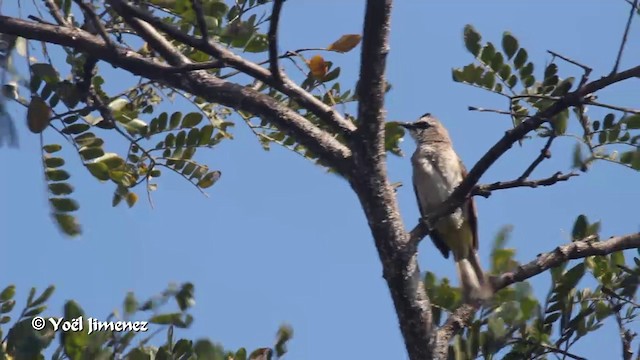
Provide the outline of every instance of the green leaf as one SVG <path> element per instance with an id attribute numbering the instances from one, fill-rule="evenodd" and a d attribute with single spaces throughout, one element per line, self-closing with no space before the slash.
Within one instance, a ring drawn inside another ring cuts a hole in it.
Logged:
<path id="1" fill-rule="evenodd" d="M 276 357 L 282 357 L 287 351 L 286 343 L 293 337 L 293 328 L 288 325 L 282 325 L 279 329 L 277 335 L 277 339 L 274 349 L 275 347 Z"/>
<path id="2" fill-rule="evenodd" d="M 608 129 L 612 128 L 614 123 L 615 117 L 615 115 L 611 113 L 610 113 L 606 115 L 603 121 L 603 129 Z"/>
<path id="3" fill-rule="evenodd" d="M 32 74 L 44 80 L 48 83 L 55 84 L 59 82 L 59 76 L 57 71 L 51 64 L 45 63 L 37 63 L 30 66 Z"/>
<path id="4" fill-rule="evenodd" d="M 200 113 L 194 112 L 192 112 L 184 116 L 181 127 L 184 128 L 191 128 L 196 126 L 202 121 L 203 117 L 204 116 Z"/>
<path id="5" fill-rule="evenodd" d="M 124 98 L 118 98 L 109 103 L 108 106 L 113 112 L 117 112 L 121 111 L 129 104 L 129 100 Z"/>
<path id="6" fill-rule="evenodd" d="M 475 56 L 479 56 L 478 55 L 480 51 L 480 47 L 481 35 L 477 32 L 473 26 L 468 24 L 469 25 L 465 25 L 463 34 L 465 46 L 468 51 Z"/>
<path id="7" fill-rule="evenodd" d="M 627 129 L 640 129 L 640 114 L 635 114 L 627 117 L 623 119 L 623 121 L 626 125 Z"/>
<path id="8" fill-rule="evenodd" d="M 81 232 L 81 228 L 75 217 L 69 214 L 59 213 L 55 213 L 57 214 L 53 214 L 55 220 L 62 231 L 67 235 L 73 237 L 79 235 Z"/>
<path id="9" fill-rule="evenodd" d="M 203 178 L 198 181 L 197 186 L 204 189 L 210 187 L 217 182 L 221 175 L 221 171 L 212 171 L 204 176 Z"/>
<path id="10" fill-rule="evenodd" d="M 9 300 L 13 298 L 16 292 L 16 286 L 14 285 L 9 285 L 0 292 L 0 301 L 5 301 Z"/>
<path id="11" fill-rule="evenodd" d="M 66 180 L 70 178 L 70 176 L 65 170 L 57 169 L 46 169 L 45 172 L 46 178 L 50 181 L 62 181 Z"/>
<path id="12" fill-rule="evenodd" d="M 403 128 L 396 122 L 387 122 L 385 125 L 385 150 L 397 156 L 403 156 L 402 149 L 401 151 L 400 144 L 401 140 L 405 134 L 404 128 Z"/>
<path id="13" fill-rule="evenodd" d="M 528 56 L 527 52 L 524 48 L 520 48 L 517 53 L 513 61 L 515 69 L 519 70 L 526 62 L 528 60 Z"/>
<path id="14" fill-rule="evenodd" d="M 86 131 L 90 128 L 90 125 L 89 125 L 85 123 L 76 123 L 65 127 L 61 132 L 65 134 L 72 134 L 74 135 L 82 133 Z"/>
<path id="15" fill-rule="evenodd" d="M 489 65 L 497 54 L 496 55 L 496 50 L 494 46 L 491 42 L 488 42 L 482 49 L 480 57 L 481 61 L 486 64 Z"/>
<path id="16" fill-rule="evenodd" d="M 71 212 L 75 211 L 79 209 L 79 206 L 75 200 L 68 198 L 50 198 L 49 200 L 51 204 L 57 211 L 62 212 Z"/>
<path id="17" fill-rule="evenodd" d="M 27 123 L 29 130 L 33 133 L 38 134 L 44 131 L 48 127 L 50 120 L 51 110 L 49 106 L 43 99 L 38 96 L 33 96 L 29 104 L 27 112 Z"/>
<path id="18" fill-rule="evenodd" d="M 585 265 L 583 261 L 569 270 L 565 273 L 560 281 L 560 283 L 562 290 L 567 291 L 574 288 L 578 283 L 584 275 L 585 271 Z M 560 289 L 558 292 L 560 293 Z"/>
<path id="19" fill-rule="evenodd" d="M 109 169 L 107 165 L 103 163 L 99 162 L 94 162 L 96 163 L 91 163 L 85 164 L 85 165 L 91 174 L 98 179 L 102 181 L 106 181 L 110 179 L 109 174 Z"/>
<path id="20" fill-rule="evenodd" d="M 324 76 L 321 81 L 324 83 L 327 82 L 334 80 L 339 77 L 341 70 L 341 68 L 340 67 L 336 67 Z"/>
<path id="21" fill-rule="evenodd" d="M 266 51 L 268 47 L 268 40 L 266 34 L 257 34 L 252 37 L 248 44 L 244 47 L 244 51 L 252 53 L 258 53 Z"/>
<path id="22" fill-rule="evenodd" d="M 186 139 L 186 144 L 189 146 L 194 146 L 194 147 L 198 145 L 200 140 L 200 132 L 198 128 L 192 128 L 189 132 Z"/>
<path id="23" fill-rule="evenodd" d="M 48 153 L 54 153 L 60 151 L 62 147 L 58 144 L 48 144 L 50 145 L 45 145 L 43 146 L 43 150 Z"/>
<path id="24" fill-rule="evenodd" d="M 55 286 L 51 285 L 45 289 L 41 295 L 30 304 L 28 305 L 31 307 L 35 307 L 45 303 L 48 300 L 55 290 Z"/>
<path id="25" fill-rule="evenodd" d="M 502 43 L 502 47 L 508 59 L 511 59 L 515 54 L 519 47 L 519 45 L 517 39 L 509 32 L 504 32 L 503 34 Z"/>
<path id="26" fill-rule="evenodd" d="M 208 144 L 211 139 L 212 134 L 214 129 L 213 125 L 209 124 L 207 124 L 200 129 L 200 141 L 199 139 L 198 145 L 200 146 Z"/>
<path id="27" fill-rule="evenodd" d="M 83 160 L 87 161 L 94 160 L 101 157 L 105 155 L 104 150 L 100 147 L 84 147 L 86 148 L 82 148 L 79 152 L 83 159 Z"/>
<path id="28" fill-rule="evenodd" d="M 44 162 L 47 168 L 57 168 L 62 166 L 66 163 L 65 162 L 63 158 L 53 157 L 49 157 L 51 158 L 45 158 Z"/>
<path id="29" fill-rule="evenodd" d="M 73 193 L 73 188 L 70 184 L 66 183 L 51 183 L 47 186 L 49 187 L 49 192 L 50 192 L 54 195 L 68 195 L 72 193 Z"/>
<path id="30" fill-rule="evenodd" d="M 586 237 L 587 228 L 589 224 L 589 223 L 586 216 L 582 214 L 577 217 L 577 218 L 574 224 L 572 232 L 572 237 L 573 241 L 580 240 Z"/>

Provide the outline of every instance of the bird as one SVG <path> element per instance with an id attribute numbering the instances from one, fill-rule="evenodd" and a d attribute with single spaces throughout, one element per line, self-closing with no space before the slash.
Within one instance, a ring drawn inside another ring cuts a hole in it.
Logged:
<path id="1" fill-rule="evenodd" d="M 416 149 L 411 158 L 413 171 L 412 178 L 420 214 L 423 219 L 444 202 L 467 175 L 465 166 L 454 149 L 447 130 L 437 118 L 427 112 L 414 123 L 397 122 L 407 130 L 416 143 Z M 482 269 L 478 255 L 478 225 L 477 210 L 473 198 L 469 198 L 452 213 L 439 219 L 431 226 L 430 239 L 446 259 L 452 252 L 462 290 L 464 303 L 487 301 L 492 295 L 493 291 L 489 279 Z"/>

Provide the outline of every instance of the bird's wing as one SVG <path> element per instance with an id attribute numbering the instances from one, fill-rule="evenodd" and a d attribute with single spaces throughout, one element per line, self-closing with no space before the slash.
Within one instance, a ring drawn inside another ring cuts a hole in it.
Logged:
<path id="1" fill-rule="evenodd" d="M 473 196 L 468 199 L 464 210 L 466 211 L 465 217 L 469 223 L 471 230 L 473 238 L 473 248 L 477 250 L 479 245 L 478 236 L 478 232 L 477 209 Z M 459 160 L 462 173 L 462 178 L 465 179 L 468 173 L 464 165 L 461 160 Z"/>
<path id="2" fill-rule="evenodd" d="M 444 258 L 448 258 L 450 250 L 439 233 L 436 229 L 429 229 L 431 230 L 429 235 L 432 241 L 436 247 L 442 254 Z M 414 192 L 417 198 L 417 202 L 421 216 L 421 217 L 425 217 L 427 215 L 421 205 L 421 201 L 420 200 L 421 196 L 418 189 L 415 185 L 415 180 L 414 183 Z"/>

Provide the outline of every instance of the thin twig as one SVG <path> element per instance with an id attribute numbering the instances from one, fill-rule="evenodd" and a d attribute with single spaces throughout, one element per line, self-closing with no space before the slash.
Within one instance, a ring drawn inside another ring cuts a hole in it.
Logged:
<path id="1" fill-rule="evenodd" d="M 51 14 L 59 25 L 65 26 L 69 27 L 70 25 L 69 24 L 63 17 L 58 6 L 57 6 L 53 0 L 44 0 L 46 6 L 49 10 Z"/>
<path id="2" fill-rule="evenodd" d="M 630 28 L 636 9 L 638 5 L 638 0 L 634 0 L 631 8 L 629 14 L 626 25 L 625 30 L 623 34 L 621 44 L 619 50 L 614 67 L 611 74 L 617 73 L 624 49 L 626 45 L 628 35 Z"/>
<path id="3" fill-rule="evenodd" d="M 468 106 L 468 111 L 488 112 L 506 115 L 515 116 L 516 114 L 512 112 L 501 110 L 491 109 L 481 108 L 473 106 Z"/>
<path id="4" fill-rule="evenodd" d="M 546 144 L 541 150 L 538 156 L 523 173 L 517 180 L 526 180 L 532 173 L 539 164 L 546 159 L 550 158 L 551 156 L 550 148 L 553 142 L 556 137 L 556 135 L 552 133 L 549 137 Z"/>
<path id="5" fill-rule="evenodd" d="M 589 101 L 585 102 L 586 105 L 590 105 L 598 107 L 606 108 L 619 111 L 626 113 L 636 114 L 640 114 L 640 110 L 636 109 L 629 108 L 613 105 L 601 103 L 593 101 Z"/>
<path id="6" fill-rule="evenodd" d="M 222 68 L 226 66 L 222 61 L 218 60 L 209 61 L 196 63 L 188 63 L 180 65 L 174 66 L 166 71 L 172 73 L 179 73 L 200 70 L 218 69 Z"/>
<path id="7" fill-rule="evenodd" d="M 85 22 L 87 26 L 92 26 L 93 30 L 103 39 L 108 46 L 115 49 L 117 47 L 109 37 L 107 31 L 102 22 L 97 15 L 90 6 L 86 4 L 81 0 L 73 0 L 81 9 L 85 17 Z M 90 33 L 94 33 L 93 31 L 89 31 Z"/>
<path id="8" fill-rule="evenodd" d="M 539 186 L 550 186 L 560 182 L 567 181 L 572 177 L 579 176 L 579 174 L 573 172 L 565 174 L 558 172 L 548 178 L 536 180 L 528 180 L 520 178 L 515 180 L 499 182 L 485 185 L 477 185 L 472 192 L 472 195 L 479 195 L 487 198 L 491 195 L 492 191 L 512 188 L 523 187 L 535 188 Z"/>
<path id="9" fill-rule="evenodd" d="M 584 73 L 582 77 L 580 82 L 579 87 L 582 87 L 587 82 L 590 75 L 592 71 L 592 68 L 588 66 L 576 61 L 572 59 L 559 54 L 553 51 L 549 50 L 547 50 L 548 53 L 555 57 L 557 57 L 567 62 L 577 66 L 583 69 Z"/>
<path id="10" fill-rule="evenodd" d="M 201 0 L 191 0 L 192 7 L 196 15 L 196 18 L 203 42 L 208 42 L 209 38 L 208 37 L 208 32 L 207 25 L 202 6 Z"/>
<path id="11" fill-rule="evenodd" d="M 544 349 L 548 352 L 554 353 L 558 353 L 575 360 L 587 360 L 587 358 L 581 357 L 573 354 L 567 351 L 563 350 L 551 345 L 547 345 L 542 343 L 538 343 L 533 341 L 521 338 L 517 338 L 510 342 L 511 345 L 514 345 L 518 343 L 525 343 L 529 345 L 534 346 L 540 347 Z"/>
<path id="12" fill-rule="evenodd" d="M 282 81 L 282 74 L 279 67 L 278 44 L 277 34 L 278 36 L 279 21 L 283 3 L 283 0 L 274 0 L 270 21 L 268 33 L 269 49 L 269 66 L 271 74 L 275 80 L 281 83 Z"/>

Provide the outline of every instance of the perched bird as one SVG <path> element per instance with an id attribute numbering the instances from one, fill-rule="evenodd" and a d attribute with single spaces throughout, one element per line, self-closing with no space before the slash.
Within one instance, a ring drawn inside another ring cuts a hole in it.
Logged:
<path id="1" fill-rule="evenodd" d="M 426 216 L 444 202 L 461 182 L 467 173 L 461 160 L 453 148 L 448 132 L 442 124 L 428 112 L 414 123 L 400 123 L 410 134 L 416 143 L 417 147 L 411 159 L 413 170 L 413 184 L 421 216 Z M 484 301 L 491 297 L 493 291 L 489 280 L 485 275 L 480 264 L 477 252 L 478 247 L 477 212 L 473 198 L 470 198 L 451 214 L 441 218 L 432 225 L 430 236 L 433 242 L 445 258 L 449 258 L 449 251 L 453 254 L 465 302 Z"/>

